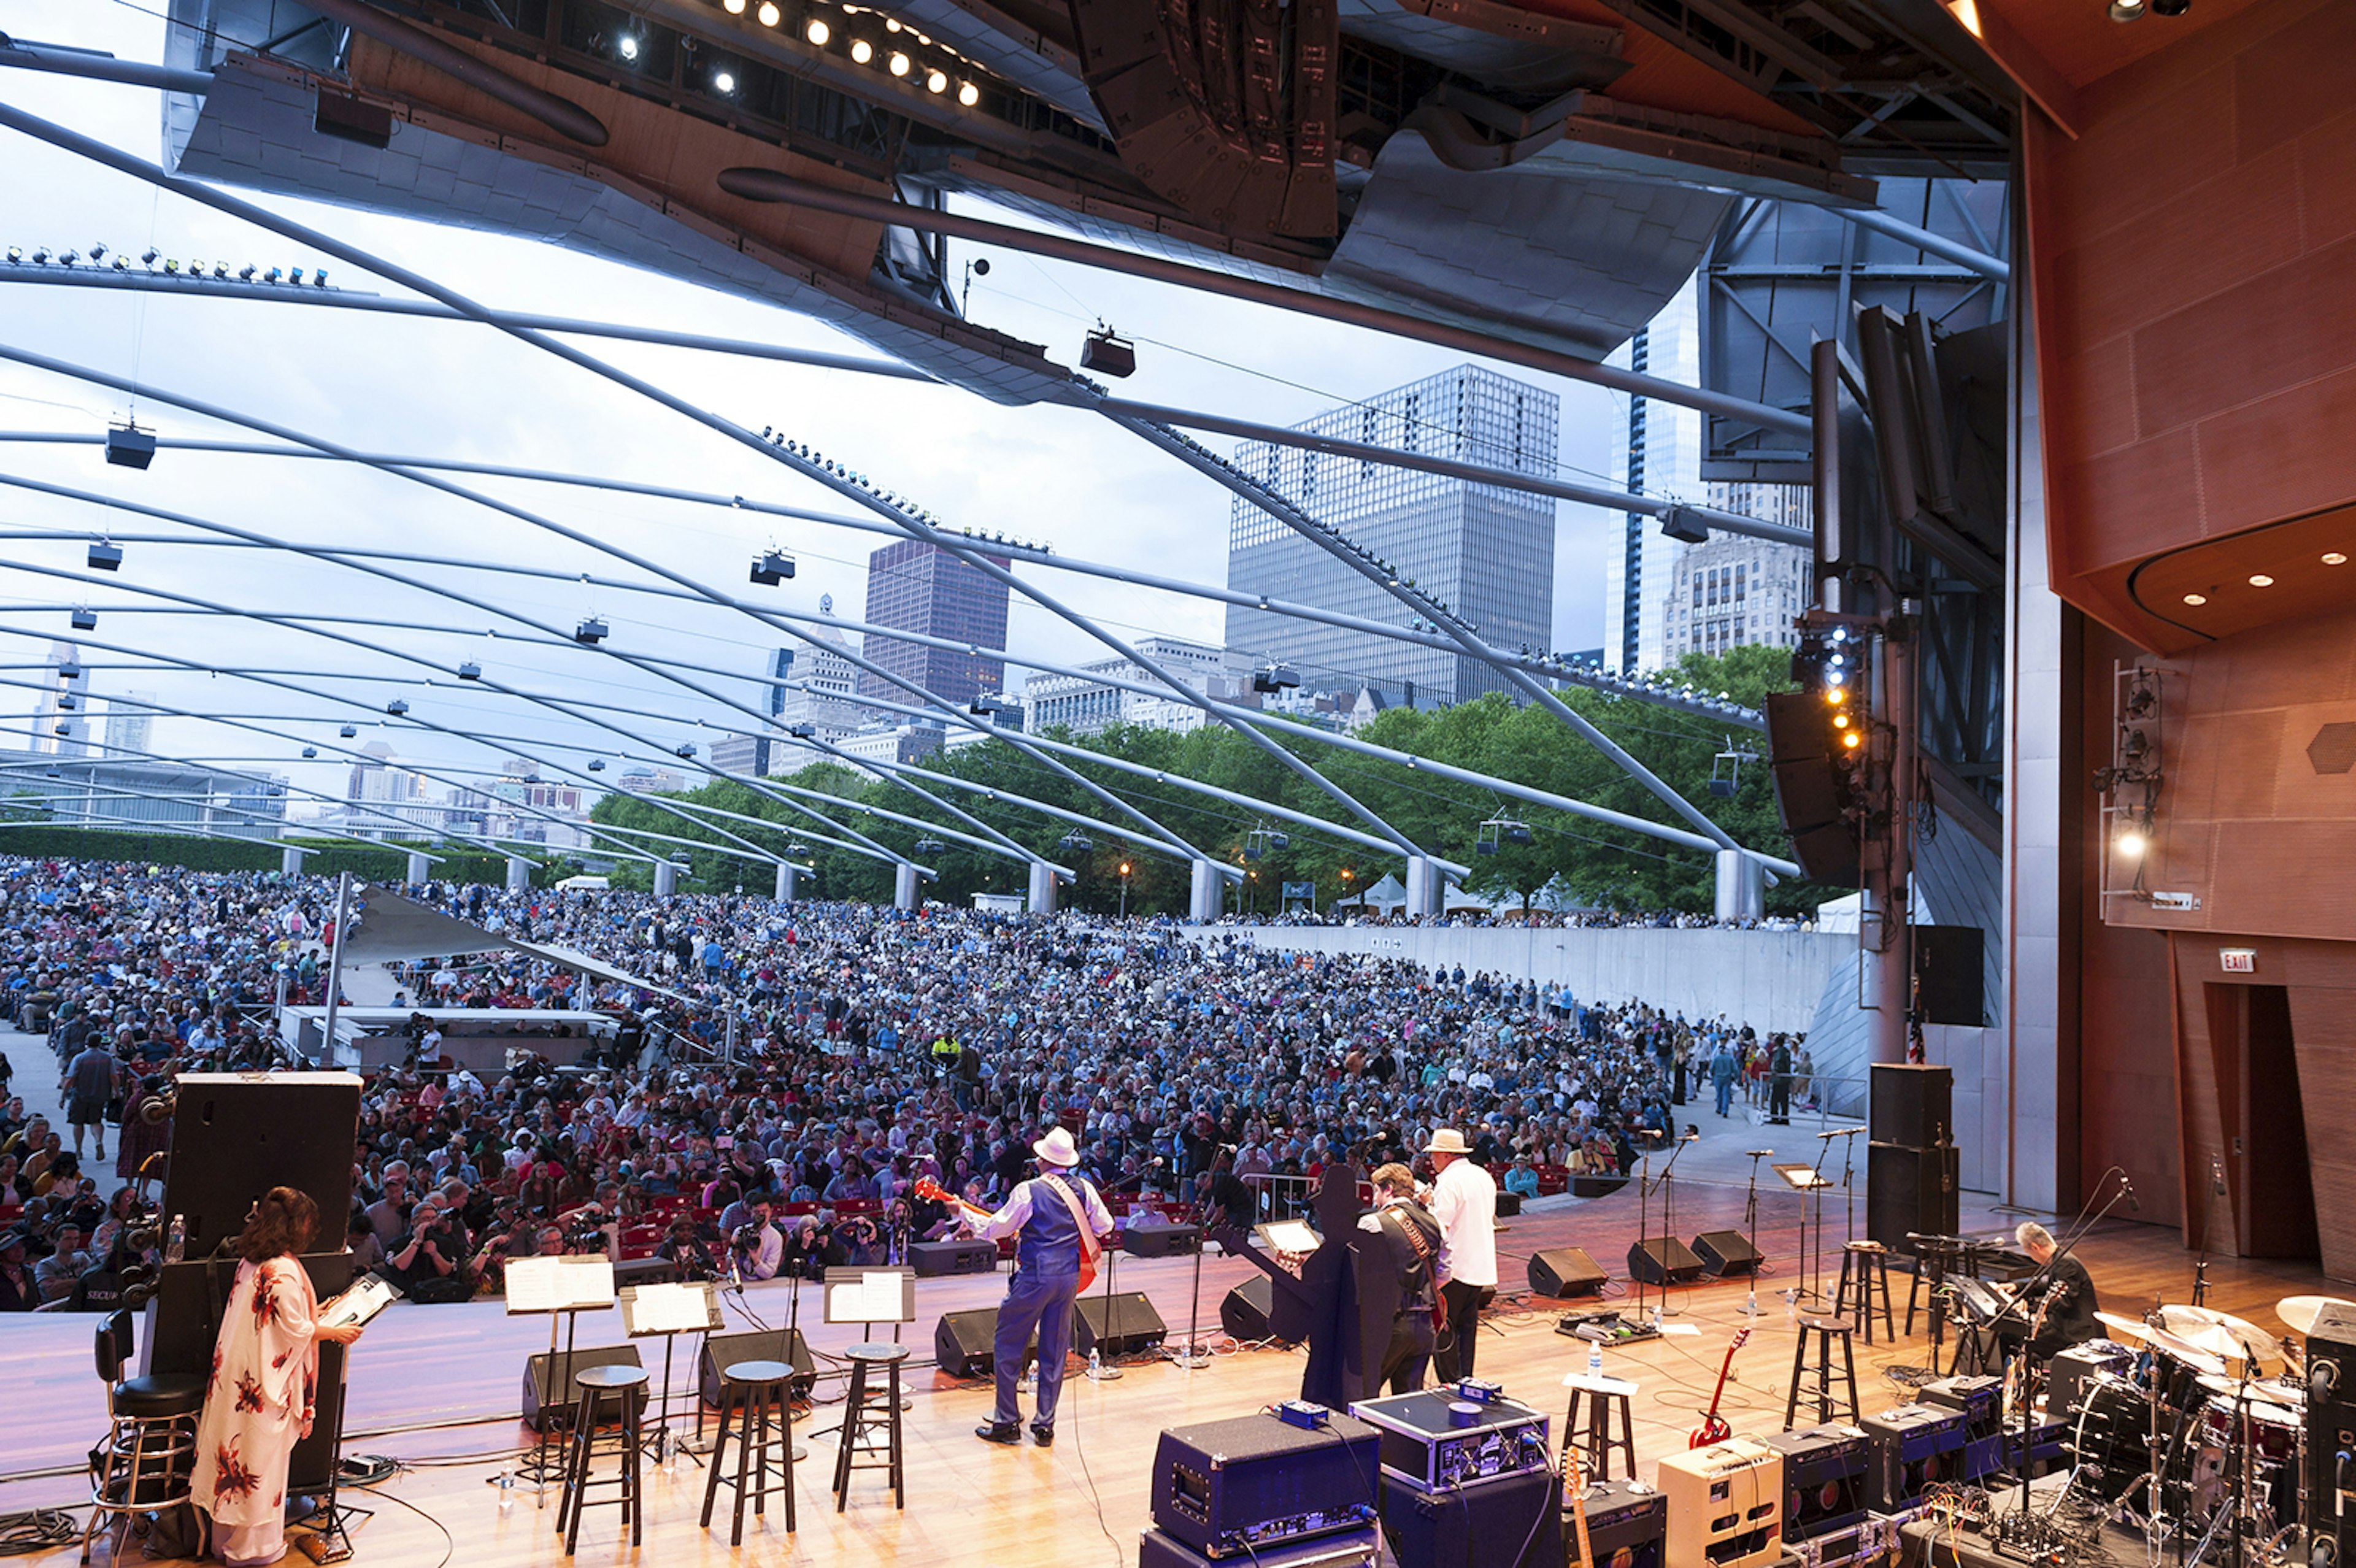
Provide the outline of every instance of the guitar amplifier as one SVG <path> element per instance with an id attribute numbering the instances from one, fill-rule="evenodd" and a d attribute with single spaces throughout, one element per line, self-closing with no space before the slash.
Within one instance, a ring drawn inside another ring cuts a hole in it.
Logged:
<path id="1" fill-rule="evenodd" d="M 2067 1347 L 2054 1354 L 2048 1361 L 2048 1409 L 2076 1411 L 2099 1378 L 2105 1374 L 2116 1377 L 2130 1376 L 2135 1354 L 2114 1341 L 2098 1339 Z"/>
<path id="2" fill-rule="evenodd" d="M 1630 1479 L 1597 1483 L 1590 1487 L 1582 1499 L 1565 1498 L 1562 1532 L 1568 1550 L 1567 1568 L 1588 1568 L 1580 1554 L 1573 1509 L 1583 1509 L 1596 1568 L 1663 1568 L 1666 1516 L 1666 1500 L 1659 1490 Z"/>
<path id="3" fill-rule="evenodd" d="M 1376 1518 L 1376 1477 L 1379 1469 L 1380 1428 L 1335 1413 L 1325 1427 L 1303 1428 L 1265 1413 L 1247 1416 L 1166 1430 L 1159 1437 L 1151 1472 L 1151 1514 L 1157 1529 L 1205 1558 L 1263 1557 L 1270 1546 L 1362 1529 Z"/>
<path id="4" fill-rule="evenodd" d="M 1826 1424 L 1781 1433 L 1765 1439 L 1784 1455 L 1785 1509 L 1783 1519 L 1786 1541 L 1795 1544 L 1851 1528 L 1865 1518 L 1869 1444 L 1862 1429 L 1840 1424 Z"/>
<path id="5" fill-rule="evenodd" d="M 1382 1530 L 1398 1568 L 1553 1568 L 1564 1561 L 1558 1484 L 1549 1471 L 1504 1475 L 1444 1492 L 1425 1491 L 1386 1471 L 1381 1481 Z"/>
<path id="6" fill-rule="evenodd" d="M 1775 1563 L 1783 1552 L 1783 1454 L 1764 1443 L 1740 1437 L 1722 1443 L 1663 1457 L 1658 1464 L 1657 1481 L 1668 1507 L 1663 1568 L 1749 1568 Z"/>
<path id="7" fill-rule="evenodd" d="M 1549 1469 L 1549 1416 L 1532 1408 L 1501 1397 L 1485 1402 L 1467 1399 L 1445 1387 L 1355 1403 L 1350 1408 L 1351 1415 L 1381 1430 L 1379 1455 L 1385 1474 L 1421 1491 L 1439 1492 L 1502 1476 Z"/>
<path id="8" fill-rule="evenodd" d="M 2023 1467 L 2020 1462 L 2022 1437 L 2016 1424 L 2007 1424 L 2002 1430 L 1970 1438 L 1965 1444 L 1957 1479 L 1976 1482 L 2005 1472 L 2018 1476 Z M 2061 1460 L 2069 1435 L 2069 1425 L 2057 1418 L 2036 1422 L 2029 1430 L 2028 1474 L 2030 1478 L 2047 1474 Z"/>
<path id="9" fill-rule="evenodd" d="M 1918 1392 L 1919 1403 L 1965 1412 L 1966 1439 L 1976 1440 L 1997 1435 L 2001 1420 L 2003 1379 L 1992 1376 L 1959 1376 L 1936 1380 L 1922 1385 Z"/>
<path id="10" fill-rule="evenodd" d="M 1911 1506 L 1924 1489 L 1938 1481 L 1952 1479 L 1960 1469 L 1966 1438 L 1966 1416 L 1964 1411 L 1912 1403 L 1865 1417 L 1859 1424 L 1867 1435 L 1872 1456 L 1868 1471 L 1868 1507 L 1879 1512 L 1895 1512 Z"/>
<path id="11" fill-rule="evenodd" d="M 1258 1568 L 1378 1568 L 1381 1548 L 1380 1533 L 1371 1524 L 1355 1531 L 1258 1549 L 1252 1560 Z M 1138 1560 L 1139 1568 L 1203 1568 L 1224 1560 L 1208 1557 L 1159 1529 L 1149 1528 L 1141 1533 Z"/>

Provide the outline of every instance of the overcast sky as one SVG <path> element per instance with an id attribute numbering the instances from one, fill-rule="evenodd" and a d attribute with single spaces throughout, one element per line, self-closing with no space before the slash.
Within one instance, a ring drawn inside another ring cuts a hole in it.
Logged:
<path id="1" fill-rule="evenodd" d="M 99 631 L 80 639 L 96 695 L 145 690 L 168 707 L 230 714 L 329 742 L 345 711 L 331 699 L 197 672 L 125 671 L 110 641 L 207 666 L 257 667 L 373 709 L 403 694 L 415 718 L 614 756 L 643 756 L 727 728 L 727 709 L 595 654 L 487 637 L 519 629 L 484 611 L 282 552 L 132 543 L 118 584 L 91 586 L 21 569 L 84 570 L 82 543 L 9 541 L 0 550 L 0 680 L 29 681 L 73 603 L 101 609 Z M 0 341 L 374 451 L 507 463 L 843 511 L 844 505 L 755 454 L 550 356 L 478 327 L 283 305 L 0 284 Z M 1094 415 L 1049 408 L 1006 409 L 945 387 L 593 340 L 590 350 L 753 429 L 774 423 L 959 525 L 1040 539 L 1064 552 L 1221 584 L 1230 505 L 1226 493 Z M 1281 424 L 1451 367 L 1464 356 L 1292 315 L 1011 253 L 958 248 L 993 265 L 971 288 L 970 315 L 1075 364 L 1083 333 L 1099 317 L 1139 341 L 1139 368 L 1124 395 Z M 145 474 L 106 467 L 97 448 L 0 443 L 0 473 L 104 494 L 287 539 L 635 578 L 629 568 L 482 507 L 348 464 L 166 452 Z M 492 305 L 867 355 L 866 346 L 779 309 L 533 243 L 239 192 Z M 466 483 L 740 594 L 748 556 L 773 541 L 798 557 L 799 576 L 773 592 L 780 607 L 860 613 L 872 534 L 573 488 L 483 479 Z M 318 259 L 264 231 L 13 133 L 0 131 L 0 226 L 9 245 L 158 251 L 177 258 L 310 268 Z M 564 581 L 402 568 L 565 628 L 593 611 L 613 625 L 612 646 L 751 675 L 780 638 L 742 616 Z M 576 717 L 531 709 L 294 629 L 211 614 L 132 613 L 134 584 L 267 613 L 387 618 L 450 628 L 437 636 L 351 624 L 334 629 L 452 665 L 466 657 L 534 692 L 642 710 L 612 718 L 637 743 Z M 6 101 L 153 161 L 160 158 L 158 95 L 146 90 L 3 70 Z M 130 0 L 0 0 L 0 32 L 158 61 L 165 22 Z M 1603 563 L 1620 517 L 1565 503 L 1558 513 L 1554 646 L 1578 650 L 1601 642 Z M 1020 571 L 1119 631 L 1221 641 L 1223 610 L 1202 601 L 1024 567 Z M 129 411 L 126 398 L 74 379 L 0 364 L 0 430 L 95 432 Z M 1561 394 L 1561 463 L 1567 470 L 1609 475 L 1625 402 L 1598 389 L 1495 366 Z M 0 485 L 0 528 L 184 532 L 116 511 Z M 181 756 L 294 758 L 296 741 L 166 719 L 155 749 Z M 1018 596 L 1009 635 L 1012 648 L 1070 663 L 1101 656 L 1101 646 Z M 385 735 L 401 754 L 460 768 L 495 766 L 497 756 L 444 735 Z M 169 435 L 257 438 L 149 400 L 138 420 Z M 298 784 L 340 795 L 342 765 L 293 767 Z M 21 737 L 34 694 L 1 687 L 0 709 Z M 330 281 L 353 290 L 402 291 L 335 265 Z M 701 675 L 695 679 L 750 702 L 752 688 Z"/>

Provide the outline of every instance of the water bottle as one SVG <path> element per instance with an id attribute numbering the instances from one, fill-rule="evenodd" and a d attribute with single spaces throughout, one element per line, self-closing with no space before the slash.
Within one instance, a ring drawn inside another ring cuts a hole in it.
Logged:
<path id="1" fill-rule="evenodd" d="M 512 1511 L 515 1500 L 514 1492 L 518 1478 L 511 1470 L 499 1472 L 495 1480 L 498 1489 L 498 1509 L 500 1515 L 507 1515 Z"/>
<path id="2" fill-rule="evenodd" d="M 1590 1339 L 1587 1371 L 1590 1378 L 1601 1378 L 1603 1373 L 1603 1364 L 1601 1340 Z"/>
<path id="3" fill-rule="evenodd" d="M 164 1260 L 168 1263 L 178 1263 L 184 1260 L 187 1232 L 184 1214 L 175 1213 L 169 1225 Z"/>

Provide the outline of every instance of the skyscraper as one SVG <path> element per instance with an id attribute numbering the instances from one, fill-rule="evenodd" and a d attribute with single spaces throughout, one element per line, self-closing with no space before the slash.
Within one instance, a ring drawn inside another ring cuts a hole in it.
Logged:
<path id="1" fill-rule="evenodd" d="M 1551 641 L 1556 507 L 1552 498 L 1406 469 L 1258 443 L 1238 446 L 1237 464 L 1479 626 L 1483 640 L 1508 650 L 1547 648 Z M 1550 477 L 1556 469 L 1558 399 L 1553 394 L 1469 365 L 1314 416 L 1293 428 L 1307 432 Z M 1468 656 L 1243 606 L 1228 608 L 1226 638 L 1231 651 L 1255 663 L 1289 663 L 1310 690 L 1352 690 L 1372 683 L 1393 699 L 1429 705 L 1462 701 L 1504 685 L 1492 668 Z M 1403 625 L 1406 609 L 1378 586 L 1240 496 L 1231 508 L 1229 588 Z"/>
<path id="2" fill-rule="evenodd" d="M 1719 656 L 1734 647 L 1754 645 L 1788 648 L 1795 645 L 1793 619 L 1811 603 L 1815 553 L 1810 548 L 1720 533 L 1683 550 L 1661 597 L 1660 618 L 1666 663 L 1691 653 Z M 1809 527 L 1812 492 L 1803 485 L 1747 482 L 1708 485 L 1710 506 L 1804 528 Z"/>
<path id="3" fill-rule="evenodd" d="M 870 554 L 865 618 L 872 624 L 985 647 L 1003 648 L 1008 622 L 1009 590 L 1004 584 L 931 543 L 911 539 L 883 546 Z M 870 635 L 862 650 L 867 659 L 945 700 L 964 706 L 984 692 L 1002 689 L 1003 661 Z M 908 693 L 872 672 L 860 672 L 860 695 L 905 703 L 913 700 Z M 1003 568 L 1006 558 L 986 557 Z"/>
<path id="4" fill-rule="evenodd" d="M 1623 514 L 1622 544 L 1606 560 L 1603 667 L 1625 672 L 1659 669 L 1669 660 L 1662 612 L 1685 544 L 1661 533 L 1658 520 L 1644 514 Z M 1697 411 L 1641 397 L 1628 397 L 1617 477 L 1633 493 L 1690 500 L 1700 500 L 1701 416 Z M 1656 316 L 1609 358 L 1609 364 L 1691 386 L 1699 384 L 1697 291 L 1691 279 Z"/>
<path id="5" fill-rule="evenodd" d="M 104 750 L 135 760 L 153 750 L 154 712 L 148 705 L 155 701 L 154 693 L 133 691 L 109 700 L 104 734 Z"/>

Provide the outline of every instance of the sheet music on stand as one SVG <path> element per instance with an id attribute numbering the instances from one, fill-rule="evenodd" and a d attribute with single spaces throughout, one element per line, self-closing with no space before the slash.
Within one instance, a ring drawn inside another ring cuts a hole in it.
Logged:
<path id="1" fill-rule="evenodd" d="M 613 1263 L 605 1257 L 582 1255 L 515 1259 L 506 1265 L 506 1310 L 510 1316 L 597 1309 L 614 1305 L 617 1295 Z"/>
<path id="2" fill-rule="evenodd" d="M 1793 1189 L 1803 1192 L 1837 1185 L 1833 1178 L 1820 1174 L 1811 1165 L 1778 1163 L 1770 1168 Z"/>
<path id="3" fill-rule="evenodd" d="M 913 1267 L 865 1267 L 853 1265 L 830 1268 L 825 1275 L 823 1296 L 823 1320 L 830 1324 L 909 1323 L 916 1319 Z"/>
<path id="4" fill-rule="evenodd" d="M 710 1282 L 648 1284 L 620 1288 L 618 1297 L 627 1338 L 718 1331 L 725 1327 L 715 1286 Z"/>

